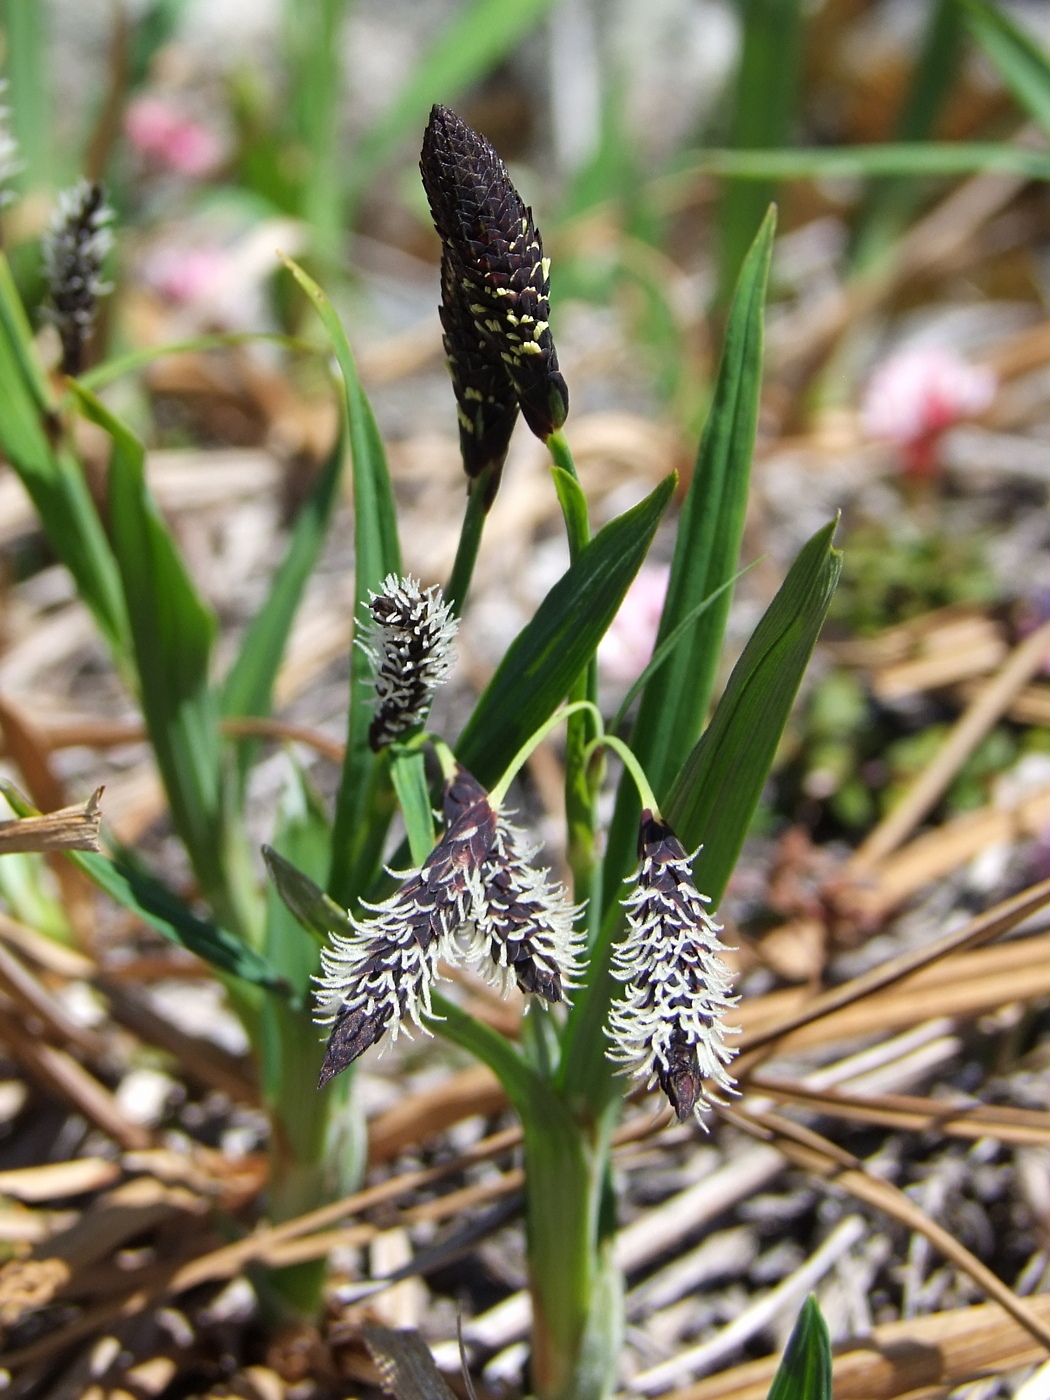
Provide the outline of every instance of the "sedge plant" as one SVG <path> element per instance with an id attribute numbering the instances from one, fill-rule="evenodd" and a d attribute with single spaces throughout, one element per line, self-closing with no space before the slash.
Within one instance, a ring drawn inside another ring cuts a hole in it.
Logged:
<path id="1" fill-rule="evenodd" d="M 775 221 L 771 210 L 741 265 L 711 406 L 678 518 L 670 584 L 653 658 L 614 718 L 597 707 L 594 654 L 644 559 L 676 488 L 675 475 L 594 534 L 563 430 L 570 399 L 551 334 L 549 267 L 538 231 L 493 148 L 447 109 L 433 109 L 420 166 L 442 248 L 442 317 L 468 490 L 460 543 L 447 589 L 424 588 L 404 574 L 386 453 L 339 320 L 320 287 L 296 264 L 287 265 L 325 325 L 338 368 L 344 431 L 292 531 L 286 555 L 227 675 L 213 676 L 215 625 L 148 490 L 143 445 L 74 371 L 91 307 L 67 295 L 79 318 L 62 336 L 67 373 L 49 377 L 39 366 L 28 320 L 0 257 L 0 449 L 21 478 L 141 711 L 200 898 L 189 903 L 129 851 L 70 856 L 110 896 L 216 968 L 254 1047 L 271 1124 L 270 1216 L 276 1220 L 318 1204 L 356 1171 L 346 1127 L 347 1070 L 364 1050 L 413 1026 L 450 1038 L 496 1072 L 523 1124 L 534 1390 L 543 1399 L 604 1397 L 614 1384 L 622 1315 L 610 1166 L 610 1139 L 633 1080 L 658 1086 L 683 1121 L 732 1088 L 726 1025 L 733 1001 L 714 914 L 744 841 L 839 573 L 832 521 L 801 550 L 711 709 L 728 610 L 738 568 L 761 381 L 763 309 Z M 244 833 L 244 795 L 254 749 L 243 722 L 267 717 L 286 640 L 331 514 L 345 458 L 350 470 L 354 516 L 355 621 L 345 758 L 331 814 L 299 783 L 289 795 L 265 858 L 273 883 L 265 890 Z M 444 678 L 486 520 L 518 417 L 547 444 L 569 543 L 569 566 L 513 641 L 458 737 L 427 730 L 432 694 Z M 564 725 L 567 847 L 574 888 L 568 892 L 540 870 L 508 804 L 511 784 L 537 743 Z M 464 962 L 529 1000 L 518 1042 L 476 1019 L 439 989 L 443 962 Z M 89 187 L 61 206 L 51 238 L 55 262 L 100 294 L 101 200 Z M 72 416 L 88 417 L 112 439 L 104 517 L 72 447 Z M 302 1313 L 317 1305 L 321 1274 L 309 1266 L 274 1279 L 279 1294 Z M 597 800 L 610 759 L 622 768 L 613 820 L 600 831 Z M 400 810 L 409 848 L 390 857 L 388 835 Z M 70 287 L 51 286 L 51 314 L 58 318 Z"/>

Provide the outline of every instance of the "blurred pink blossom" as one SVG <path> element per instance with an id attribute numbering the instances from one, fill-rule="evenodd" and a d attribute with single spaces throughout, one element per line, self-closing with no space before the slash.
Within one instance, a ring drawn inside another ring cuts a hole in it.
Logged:
<path id="1" fill-rule="evenodd" d="M 668 586 L 670 570 L 667 564 L 643 564 L 629 588 L 619 610 L 598 648 L 598 663 L 604 678 L 613 683 L 628 686 L 637 679 L 651 659 Z"/>
<path id="2" fill-rule="evenodd" d="M 215 298 L 230 271 L 230 257 L 224 249 L 214 246 L 184 248 L 162 247 L 149 259 L 145 268 L 146 281 L 166 300 L 176 305 L 185 305 L 204 302 Z"/>
<path id="3" fill-rule="evenodd" d="M 142 96 L 130 104 L 124 118 L 125 131 L 133 147 L 143 156 L 172 172 L 192 177 L 202 177 L 214 171 L 221 162 L 223 155 L 222 143 L 214 132 L 186 115 L 160 97 Z"/>
<path id="4" fill-rule="evenodd" d="M 950 349 L 934 346 L 911 346 L 891 354 L 876 367 L 867 384 L 861 407 L 861 426 L 869 436 L 897 444 L 903 451 L 906 472 L 913 475 L 927 475 L 936 468 L 938 439 L 944 430 L 961 419 L 974 416 L 990 407 L 998 384 L 992 368 L 969 363 Z"/>

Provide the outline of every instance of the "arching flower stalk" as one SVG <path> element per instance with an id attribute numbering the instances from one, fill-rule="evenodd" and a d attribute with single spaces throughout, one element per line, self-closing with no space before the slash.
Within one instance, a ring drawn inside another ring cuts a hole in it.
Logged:
<path id="1" fill-rule="evenodd" d="M 442 241 L 442 313 L 446 350 L 457 394 L 464 458 L 468 472 L 478 471 L 505 452 L 513 424 L 508 389 L 512 392 L 530 429 L 543 440 L 563 425 L 568 409 L 568 394 L 549 326 L 550 266 L 530 209 L 524 204 L 494 148 L 447 107 L 434 106 L 424 138 L 420 166 L 436 229 Z"/>
<path id="2" fill-rule="evenodd" d="M 613 975 L 626 985 L 623 998 L 611 1008 L 607 1033 L 611 1043 L 607 1054 L 630 1072 L 660 1086 L 680 1121 L 718 1101 L 718 1091 L 733 1092 L 732 1081 L 726 1067 L 735 1053 L 725 1042 L 724 1015 L 738 1000 L 731 993 L 731 973 L 721 957 L 720 927 L 707 911 L 709 900 L 694 888 L 690 858 L 668 825 L 647 808 L 642 815 L 639 843 L 640 863 L 634 889 L 625 901 L 629 929 L 613 955 Z"/>
<path id="3" fill-rule="evenodd" d="M 447 678 L 454 660 L 453 643 L 459 625 L 436 585 L 423 591 L 412 577 L 399 578 L 391 572 L 378 593 L 371 593 L 370 618 L 356 642 L 372 663 L 375 698 L 374 714 L 369 733 L 370 746 L 377 751 L 425 723 L 437 687 Z"/>
<path id="4" fill-rule="evenodd" d="M 49 302 L 45 314 L 58 330 L 62 345 L 61 372 L 74 375 L 82 368 L 84 348 L 90 338 L 97 314 L 99 298 L 113 289 L 102 277 L 102 267 L 113 244 L 112 223 L 114 216 L 106 201 L 102 184 L 80 181 L 77 185 L 60 193 L 50 227 L 43 241 L 44 268 L 49 288 Z"/>

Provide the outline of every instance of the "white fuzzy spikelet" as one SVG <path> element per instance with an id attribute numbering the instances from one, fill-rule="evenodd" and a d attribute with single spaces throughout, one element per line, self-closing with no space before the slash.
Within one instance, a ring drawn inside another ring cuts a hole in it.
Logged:
<path id="1" fill-rule="evenodd" d="M 370 593 L 370 619 L 362 629 L 357 643 L 372 664 L 375 695 L 374 715 L 369 734 L 370 746 L 376 751 L 425 722 L 437 686 L 446 679 L 454 659 L 453 644 L 459 624 L 436 586 L 423 590 L 417 580 L 390 573 L 378 593 Z"/>
<path id="2" fill-rule="evenodd" d="M 441 959 L 454 955 L 456 934 L 467 923 L 480 897 L 481 869 L 495 838 L 496 816 L 481 785 L 476 785 L 479 796 L 460 805 L 447 830 L 420 869 L 409 873 L 395 893 L 378 905 L 364 905 L 372 917 L 366 920 L 351 919 L 352 934 L 335 936 L 321 955 L 322 973 L 317 980 L 317 1022 L 333 1025 L 321 1073 L 322 1086 L 389 1031 L 395 1037 L 405 1018 L 422 1028 L 422 1016 L 431 1014 L 431 993 Z"/>
<path id="3" fill-rule="evenodd" d="M 730 971 L 721 957 L 720 927 L 707 912 L 708 900 L 694 888 L 689 857 L 668 826 L 648 811 L 643 812 L 640 843 L 641 861 L 634 890 L 625 901 L 629 931 L 613 953 L 612 975 L 625 984 L 624 997 L 613 1005 L 608 1022 L 609 1057 L 651 1084 L 658 1082 L 681 1121 L 717 1100 L 718 1091 L 732 1092 L 732 1081 L 726 1067 L 735 1052 L 725 1042 L 724 1014 L 735 1004 Z"/>
<path id="4" fill-rule="evenodd" d="M 579 972 L 585 934 L 574 926 L 583 907 L 574 905 L 562 885 L 549 880 L 548 873 L 531 865 L 537 848 L 499 812 L 493 846 L 484 863 L 464 956 L 480 973 L 505 994 L 515 982 L 523 992 L 537 995 L 547 1002 L 564 1001 Z"/>

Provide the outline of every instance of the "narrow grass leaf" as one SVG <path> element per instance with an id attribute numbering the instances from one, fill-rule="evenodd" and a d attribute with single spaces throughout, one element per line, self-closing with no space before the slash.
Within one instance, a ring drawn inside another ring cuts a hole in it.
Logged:
<path id="1" fill-rule="evenodd" d="M 913 69 L 910 85 L 896 123 L 896 136 L 903 142 L 927 141 L 934 130 L 958 77 L 964 50 L 964 25 L 959 0 L 935 0 L 924 27 L 921 47 Z M 856 219 L 852 240 L 851 259 L 855 268 L 865 268 L 881 256 L 904 230 L 922 198 L 922 187 L 898 178 L 875 182 L 869 190 Z"/>
<path id="2" fill-rule="evenodd" d="M 48 12 L 45 6 L 18 0 L 0 0 L 0 25 L 4 39 L 4 74 L 9 85 L 5 100 L 11 111 L 11 127 L 18 141 L 23 168 L 16 180 L 19 188 L 27 190 L 51 185 L 54 177 L 51 135 L 53 130 L 55 105 L 49 80 Z"/>
<path id="3" fill-rule="evenodd" d="M 357 199 L 401 140 L 411 133 L 421 132 L 433 102 L 452 103 L 465 90 L 503 59 L 540 21 L 557 0 L 515 0 L 512 5 L 503 0 L 467 0 L 420 61 L 404 86 L 360 143 L 356 153 L 352 177 L 352 198 Z"/>
<path id="4" fill-rule="evenodd" d="M 355 621 L 365 615 L 370 591 L 378 591 L 387 573 L 402 573 L 394 498 L 384 449 L 370 404 L 360 383 L 350 347 L 336 313 L 318 285 L 291 259 L 284 261 L 315 307 L 329 335 L 343 378 L 348 439 L 351 453 L 355 523 Z M 367 660 L 356 646 L 352 650 L 347 746 L 336 804 L 328 889 L 340 903 L 350 905 L 370 878 L 377 812 L 385 809 L 381 787 L 385 769 L 379 773 L 368 739 L 373 696 Z"/>
<path id="5" fill-rule="evenodd" d="M 730 145 L 737 149 L 782 147 L 789 143 L 797 99 L 801 50 L 802 0 L 747 0 L 743 7 L 743 44 L 736 88 Z M 727 304 L 748 250 L 776 193 L 773 176 L 756 183 L 732 182 L 725 188 L 718 219 L 719 247 L 719 303 Z"/>
<path id="6" fill-rule="evenodd" d="M 593 656 L 647 552 L 660 519 L 672 495 L 676 479 L 673 473 L 637 506 L 613 520 L 596 535 L 542 601 L 531 621 L 515 639 L 476 707 L 456 746 L 457 757 L 485 786 L 492 786 L 513 754 L 554 711 Z"/>
<path id="7" fill-rule="evenodd" d="M 0 448 L 30 496 L 52 547 L 73 576 L 81 598 L 92 613 L 119 667 L 126 673 L 128 633 L 117 566 L 79 463 L 64 445 L 55 442 L 43 420 L 51 405 L 33 349 L 32 337 L 6 263 L 0 253 L 0 384 L 4 387 L 0 403 Z"/>
<path id="8" fill-rule="evenodd" d="M 395 751 L 391 763 L 391 777 L 404 820 L 413 863 L 421 866 L 434 847 L 434 822 L 430 795 L 426 779 L 424 754 L 420 751 L 400 753 Z"/>
<path id="9" fill-rule="evenodd" d="M 986 0 L 960 0 L 970 32 L 999 73 L 1019 103 L 1046 133 L 1050 134 L 1050 58 L 1042 47 L 1009 18 L 998 6 Z"/>
<path id="10" fill-rule="evenodd" d="M 68 857 L 99 888 L 170 941 L 185 948 L 219 970 L 249 983 L 286 994 L 289 985 L 268 962 L 231 933 L 213 922 L 199 917 L 163 882 L 142 868 L 130 857 L 113 860 L 103 855 L 84 852 L 71 852 Z M 38 810 L 10 782 L 0 781 L 0 790 L 13 811 L 20 817 L 39 816 Z"/>
<path id="11" fill-rule="evenodd" d="M 799 685 L 822 626 L 841 568 L 841 554 L 832 546 L 836 520 L 814 535 L 801 551 L 741 654 L 709 725 L 684 764 L 664 805 L 664 815 L 688 850 L 703 845 L 694 865 L 695 884 L 717 904 L 728 882 L 758 804 Z"/>
<path id="12" fill-rule="evenodd" d="M 209 688 L 209 663 L 217 625 L 214 615 L 198 595 L 146 484 L 144 447 L 134 434 L 86 389 L 75 388 L 84 414 L 109 434 L 113 442 L 109 489 L 111 532 L 129 616 L 144 719 L 166 789 L 175 826 L 186 845 L 196 872 L 210 898 L 221 885 L 224 841 L 222 814 L 221 747 L 216 700 Z"/>
<path id="13" fill-rule="evenodd" d="M 78 384 L 95 392 L 126 376 L 148 367 L 160 359 L 183 354 L 201 354 L 216 350 L 256 343 L 275 344 L 295 353 L 316 355 L 317 347 L 294 337 L 272 332 L 228 332 L 206 334 L 160 345 L 145 346 L 105 360 L 78 376 Z"/>
<path id="14" fill-rule="evenodd" d="M 659 800 L 665 797 L 685 756 L 694 744 L 707 716 L 731 601 L 731 590 L 722 591 L 737 569 L 746 512 L 762 377 L 765 296 L 775 229 L 775 210 L 770 209 L 741 269 L 726 328 L 723 352 L 710 412 L 700 440 L 696 466 L 679 520 L 670 577 L 656 642 L 657 651 L 702 601 L 717 593 L 719 600 L 692 623 L 659 673 L 645 687 L 630 742 Z M 603 907 L 611 901 L 633 861 L 640 806 L 634 783 L 624 774 L 608 836 Z"/>
<path id="15" fill-rule="evenodd" d="M 310 496 L 301 508 L 293 526 L 285 557 L 274 575 L 266 600 L 246 631 L 237 656 L 222 686 L 220 701 L 223 716 L 268 716 L 271 709 L 273 688 L 303 593 L 321 552 L 338 495 L 346 440 L 341 433 Z M 240 745 L 242 784 L 248 759 L 255 746 L 249 740 Z"/>
<path id="16" fill-rule="evenodd" d="M 333 901 L 316 881 L 270 845 L 263 845 L 262 854 L 275 889 L 281 899 L 303 928 L 315 939 L 319 946 L 324 946 L 333 932 L 348 936 L 353 931 L 348 914 Z"/>
<path id="17" fill-rule="evenodd" d="M 811 1293 L 803 1304 L 768 1394 L 768 1400 L 832 1400 L 832 1358 L 829 1332 L 816 1299 Z"/>
<path id="18" fill-rule="evenodd" d="M 241 980 L 286 995 L 290 992 L 288 983 L 271 964 L 239 937 L 214 922 L 200 918 L 185 906 L 161 881 L 121 861 L 113 861 L 104 856 L 76 852 L 69 857 L 100 888 L 124 908 L 137 915 L 167 939 L 187 949 L 217 969 Z"/>
<path id="19" fill-rule="evenodd" d="M 692 185 L 700 175 L 750 180 L 798 180 L 887 176 L 952 177 L 984 173 L 1014 174 L 1041 181 L 1050 180 L 1050 155 L 1015 144 L 988 142 L 877 143 L 853 147 L 733 150 L 718 147 L 690 153 L 674 173 L 658 177 L 654 184 L 667 195 Z"/>

